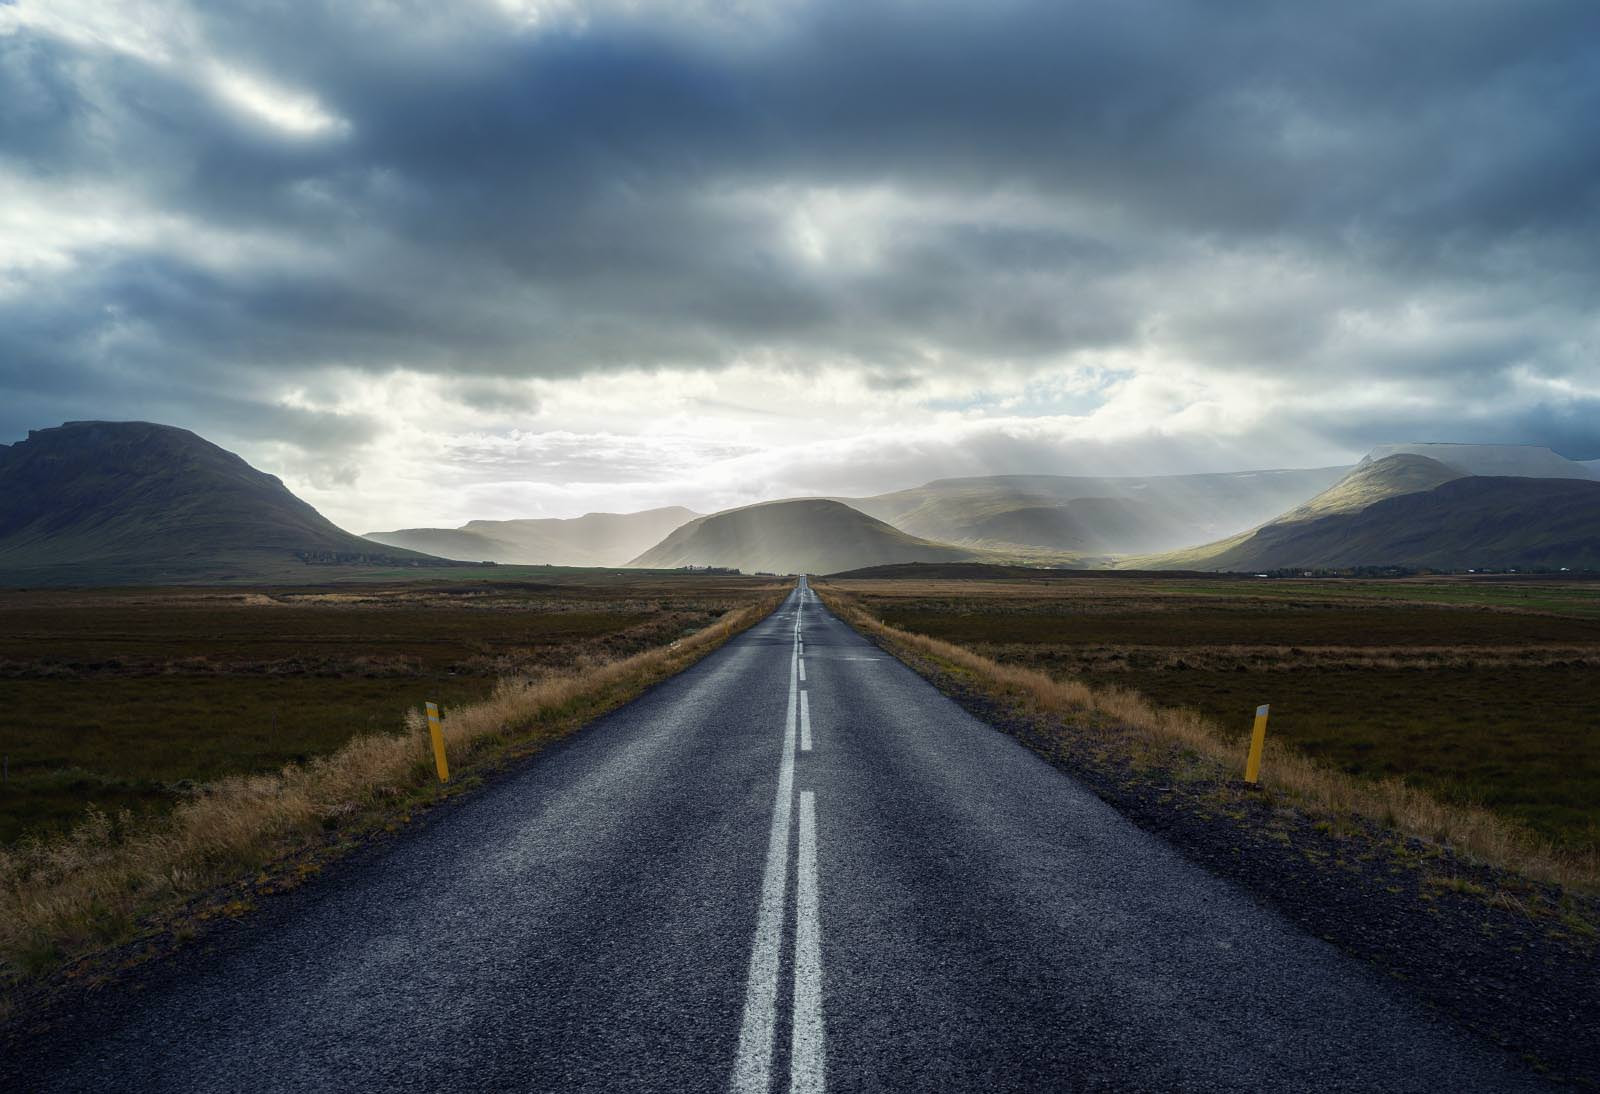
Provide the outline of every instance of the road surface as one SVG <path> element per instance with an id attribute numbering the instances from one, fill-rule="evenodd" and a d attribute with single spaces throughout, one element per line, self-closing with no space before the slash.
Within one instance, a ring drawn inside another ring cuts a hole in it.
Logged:
<path id="1" fill-rule="evenodd" d="M 828 614 L 802 585 L 775 615 L 690 669 L 412 831 L 271 904 L 209 952 L 183 952 L 132 990 L 105 993 L 0 1086 L 41 1091 L 506 1091 L 1505 1090 L 1531 1083 L 1508 1060 L 1409 1003 L 1381 979 L 1182 858 L 1016 743 L 971 716 Z"/>

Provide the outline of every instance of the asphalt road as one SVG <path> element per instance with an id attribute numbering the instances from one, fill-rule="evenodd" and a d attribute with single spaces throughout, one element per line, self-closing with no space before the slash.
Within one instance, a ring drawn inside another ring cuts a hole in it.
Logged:
<path id="1" fill-rule="evenodd" d="M 10 1066 L 9 1091 L 504 1091 L 1503 1090 L 1530 1083 L 1505 1056 L 1445 1026 L 1372 973 L 1182 858 L 1009 738 L 982 724 L 832 617 L 802 589 L 777 614 L 684 673 L 398 839 L 271 905 L 212 949 L 181 954 L 137 985 L 102 995 L 67 1029 Z"/>

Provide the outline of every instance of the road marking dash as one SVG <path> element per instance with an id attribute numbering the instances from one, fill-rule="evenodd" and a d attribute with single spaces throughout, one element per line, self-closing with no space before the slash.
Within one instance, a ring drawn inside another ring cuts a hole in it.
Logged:
<path id="1" fill-rule="evenodd" d="M 791 677 L 783 748 L 756 930 L 752 950 L 738 1051 L 730 1088 L 739 1094 L 768 1094 L 770 1087 L 782 929 L 787 899 L 789 836 L 791 830 L 798 692 L 795 657 L 791 662 Z"/>
<path id="2" fill-rule="evenodd" d="M 791 1059 L 790 1094 L 821 1094 L 825 1087 L 825 1045 L 822 1006 L 822 968 L 814 794 L 809 790 L 800 793 L 797 868 L 797 913 Z"/>

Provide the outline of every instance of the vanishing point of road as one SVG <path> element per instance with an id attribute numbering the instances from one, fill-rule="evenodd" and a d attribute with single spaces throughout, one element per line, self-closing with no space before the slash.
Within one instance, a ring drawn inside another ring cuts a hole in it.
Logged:
<path id="1" fill-rule="evenodd" d="M 1502 1054 L 1456 1031 L 1376 975 L 1172 851 L 1020 745 L 970 715 L 828 613 L 802 581 L 778 612 L 686 671 L 392 841 L 362 853 L 205 946 L 181 953 L 130 987 L 103 991 L 2 1084 L 17 1091 L 774 1091 L 1464 1091 L 1522 1089 L 1531 1082 Z"/>

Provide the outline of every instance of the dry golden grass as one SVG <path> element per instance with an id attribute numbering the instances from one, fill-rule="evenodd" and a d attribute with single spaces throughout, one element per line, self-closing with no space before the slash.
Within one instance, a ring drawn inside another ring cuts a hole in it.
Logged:
<path id="1" fill-rule="evenodd" d="M 1093 688 L 1075 679 L 1057 679 L 1034 669 L 1001 664 L 962 646 L 886 625 L 837 589 L 813 585 L 827 606 L 857 629 L 880 637 L 891 651 L 913 662 L 920 658 L 954 670 L 988 694 L 1024 714 L 1045 719 L 1064 733 L 1100 733 L 1108 743 L 1118 734 L 1129 735 L 1142 746 L 1164 752 L 1172 762 L 1203 763 L 1220 779 L 1236 776 L 1243 764 L 1239 748 L 1217 727 L 1193 710 L 1157 707 L 1136 692 L 1118 688 Z M 1335 817 L 1355 815 L 1494 866 L 1536 879 L 1587 891 L 1600 890 L 1600 858 L 1591 853 L 1565 853 L 1525 829 L 1485 810 L 1446 803 L 1398 779 L 1371 781 L 1354 778 L 1268 738 L 1260 784 L 1311 813 Z"/>
<path id="2" fill-rule="evenodd" d="M 30 839 L 0 853 L 0 973 L 10 984 L 124 939 L 178 911 L 195 897 L 256 872 L 266 864 L 328 845 L 330 833 L 368 831 L 448 792 L 437 784 L 425 725 L 418 714 L 403 734 L 359 736 L 327 756 L 287 766 L 275 774 L 223 779 L 156 822 L 93 811 L 70 835 L 50 840 Z M 650 685 L 676 673 L 770 613 L 780 596 L 734 611 L 681 641 L 618 660 L 591 660 L 538 678 L 503 680 L 488 700 L 450 712 L 443 727 L 455 785 L 508 755 L 524 755 L 631 699 Z"/>

